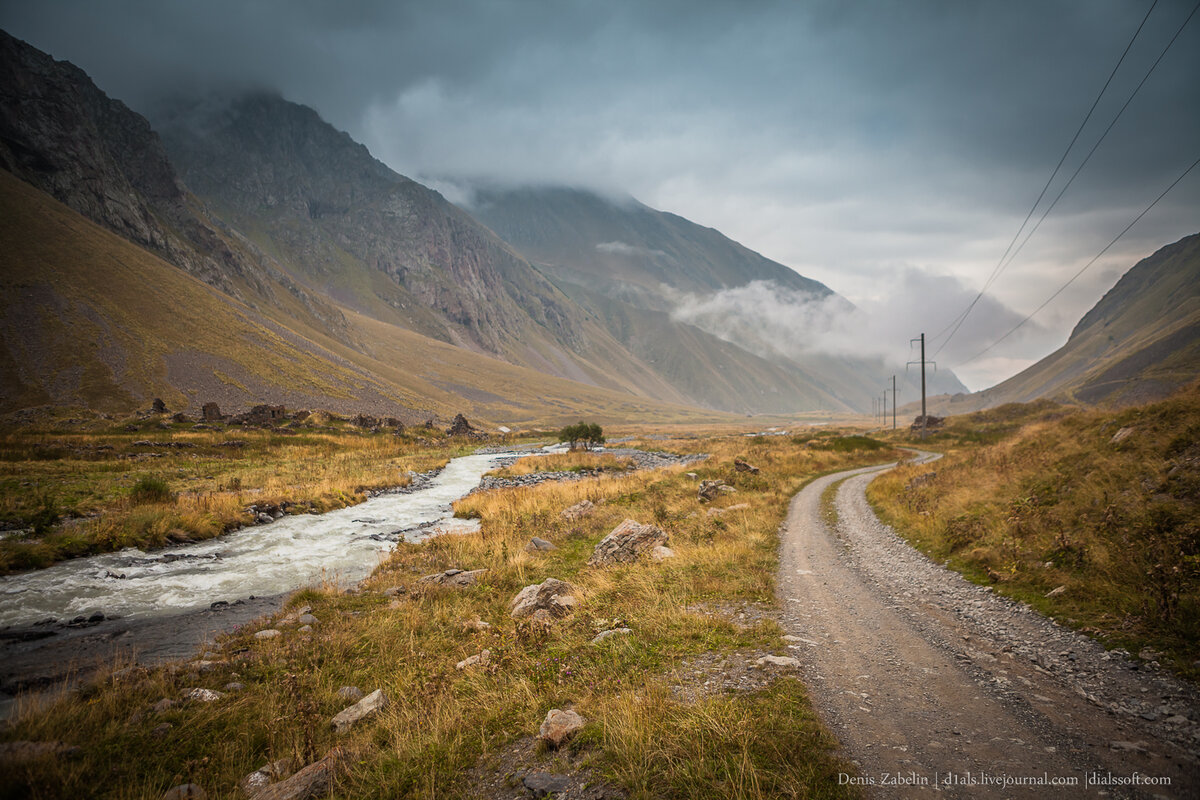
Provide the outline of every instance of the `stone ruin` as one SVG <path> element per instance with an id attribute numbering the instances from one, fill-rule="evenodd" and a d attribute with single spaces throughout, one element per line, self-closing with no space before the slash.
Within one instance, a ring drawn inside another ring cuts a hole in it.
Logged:
<path id="1" fill-rule="evenodd" d="M 222 422 L 224 419 L 218 404 L 214 402 L 209 402 L 202 405 L 202 417 L 204 422 Z"/>
<path id="2" fill-rule="evenodd" d="M 482 439 L 486 438 L 486 434 L 472 427 L 464 416 L 460 413 L 455 416 L 450 427 L 446 431 L 447 435 L 452 436 L 463 436 Z"/>

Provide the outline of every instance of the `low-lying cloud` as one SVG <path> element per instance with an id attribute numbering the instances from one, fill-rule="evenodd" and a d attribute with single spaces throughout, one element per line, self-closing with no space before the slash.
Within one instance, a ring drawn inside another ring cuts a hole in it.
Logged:
<path id="1" fill-rule="evenodd" d="M 936 276 L 907 267 L 880 283 L 888 289 L 855 305 L 838 295 L 822 297 L 780 286 L 770 281 L 757 281 L 704 296 L 676 293 L 672 316 L 764 357 L 781 356 L 802 362 L 807 355 L 820 354 L 878 360 L 901 371 L 908 361 L 920 358 L 909 341 L 926 333 L 928 358 L 945 345 L 938 357 L 945 365 L 965 362 L 1021 321 L 1022 316 L 987 295 L 981 298 L 956 334 L 945 343 L 956 316 L 971 302 L 975 293 L 952 276 Z M 981 389 L 993 382 L 986 373 L 967 368 L 955 372 L 972 389 Z M 1044 329 L 1030 321 L 1011 338 L 1021 341 L 1044 336 Z M 1004 364 L 1011 373 L 1014 364 L 1010 358 Z M 924 324 L 913 325 L 913 319 L 922 319 Z"/>

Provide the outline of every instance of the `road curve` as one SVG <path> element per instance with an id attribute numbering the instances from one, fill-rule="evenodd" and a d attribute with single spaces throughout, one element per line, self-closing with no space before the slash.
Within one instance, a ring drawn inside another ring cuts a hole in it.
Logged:
<path id="1" fill-rule="evenodd" d="M 1200 769 L 1197 764 L 1200 697 L 1194 688 L 1155 668 L 1136 665 L 1018 604 L 998 596 L 929 561 L 878 521 L 865 500 L 865 485 L 886 466 L 837 473 L 815 481 L 794 497 L 781 535 L 779 592 L 785 627 L 817 708 L 859 769 L 856 780 L 873 797 L 1200 797 Z M 838 480 L 836 532 L 822 520 L 821 495 Z"/>

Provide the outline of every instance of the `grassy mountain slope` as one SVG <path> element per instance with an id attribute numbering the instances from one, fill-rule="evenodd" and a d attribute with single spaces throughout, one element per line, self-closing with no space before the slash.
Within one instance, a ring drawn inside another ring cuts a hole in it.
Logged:
<path id="1" fill-rule="evenodd" d="M 0 307 L 0 412 L 50 405 L 75 405 L 119 412 L 146 406 L 151 398 L 161 396 L 170 408 L 196 411 L 201 403 L 214 399 L 228 409 L 263 402 L 396 416 L 416 422 L 432 414 L 446 417 L 460 411 L 498 421 L 559 423 L 583 412 L 605 420 L 624 417 L 652 420 L 711 419 L 712 415 L 556 378 L 480 355 L 347 311 L 352 337 L 369 342 L 367 355 L 334 338 L 312 338 L 277 323 L 96 224 L 6 172 L 0 171 L 0 285 L 3 289 Z"/>
<path id="2" fill-rule="evenodd" d="M 1200 234 L 1194 234 L 1164 247 L 1131 268 L 1079 322 L 1062 348 L 1002 383 L 976 394 L 937 398 L 930 413 L 960 413 L 1010 402 L 1022 402 L 1045 397 L 1091 404 L 1125 405 L 1159 399 L 1200 374 Z"/>

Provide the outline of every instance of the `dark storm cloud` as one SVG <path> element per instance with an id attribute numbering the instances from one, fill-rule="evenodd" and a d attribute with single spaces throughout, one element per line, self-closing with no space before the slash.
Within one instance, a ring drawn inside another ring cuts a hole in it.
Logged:
<path id="1" fill-rule="evenodd" d="M 921 2 L 618 2 L 483 0 L 428 3 L 362 2 L 75 2 L 0 5 L 0 26 L 87 70 L 104 89 L 140 108 L 165 91 L 266 86 L 315 108 L 401 172 L 444 181 L 464 178 L 580 184 L 624 192 L 716 228 L 866 304 L 885 301 L 891 286 L 908 286 L 914 269 L 949 281 L 932 280 L 894 335 L 902 341 L 988 276 L 1145 11 L 1150 0 L 1058 0 L 1003 3 L 936 0 Z M 1200 24 L 1195 18 L 1045 225 L 994 287 L 994 296 L 1019 312 L 1031 311 L 1142 209 L 1200 152 Z M 1044 327 L 998 354 L 1004 361 L 966 374 L 978 386 L 1060 344 L 1075 321 L 1135 259 L 1200 227 L 1199 173 L 1180 186 L 1113 251 L 1038 319 Z M 1068 175 L 1191 9 L 1193 0 L 1161 0 L 1063 175 Z M 966 324 L 964 353 L 993 333 L 991 325 Z"/>

